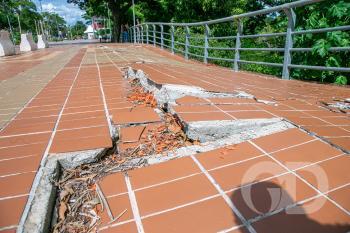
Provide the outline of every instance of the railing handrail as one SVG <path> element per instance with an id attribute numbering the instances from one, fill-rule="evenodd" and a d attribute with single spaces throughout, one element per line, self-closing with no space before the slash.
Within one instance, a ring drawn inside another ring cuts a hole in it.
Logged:
<path id="1" fill-rule="evenodd" d="M 254 11 L 237 15 L 233 15 L 228 17 L 212 20 L 199 22 L 187 23 L 183 23 L 161 22 L 147 22 L 140 24 L 139 24 L 135 26 L 148 25 L 157 25 L 178 26 L 201 26 L 219 23 L 227 22 L 232 21 L 238 19 L 256 16 L 259 15 L 264 15 L 284 10 L 284 9 L 288 9 L 295 8 L 320 2 L 325 0 L 299 0 L 297 1 L 280 5 L 256 11 Z"/>
<path id="2" fill-rule="evenodd" d="M 158 45 L 162 48 L 169 48 L 173 54 L 176 52 L 182 53 L 189 60 L 189 55 L 199 58 L 203 58 L 203 63 L 208 63 L 208 60 L 225 61 L 233 63 L 233 67 L 236 72 L 240 69 L 240 64 L 253 64 L 276 67 L 282 67 L 282 79 L 290 79 L 290 70 L 295 68 L 300 69 L 307 69 L 325 71 L 350 72 L 350 67 L 340 67 L 318 66 L 295 64 L 292 63 L 292 53 L 303 52 L 312 52 L 314 48 L 293 48 L 293 36 L 297 35 L 322 33 L 336 31 L 350 31 L 350 25 L 322 28 L 295 30 L 296 16 L 293 9 L 299 7 L 317 3 L 326 0 L 300 0 L 284 4 L 277 6 L 260 10 L 208 21 L 189 23 L 177 23 L 147 22 L 135 26 L 137 33 L 133 33 L 135 27 L 130 27 L 131 38 L 138 43 L 144 43 L 144 40 L 148 44 L 152 43 L 154 46 Z M 251 17 L 259 15 L 267 15 L 271 13 L 283 11 L 288 20 L 286 31 L 263 34 L 243 34 L 243 28 L 244 20 L 241 18 Z M 241 40 L 248 38 L 257 38 L 260 37 L 285 37 L 285 43 L 284 48 L 247 48 L 241 47 Z M 249 61 L 240 58 L 240 51 L 266 51 L 283 53 L 283 63 L 275 63 L 259 61 Z M 209 25 L 227 22 L 237 22 L 237 31 L 236 35 L 220 36 L 211 36 Z M 190 26 L 205 26 L 203 37 L 196 37 L 196 40 L 200 40 L 204 42 L 204 46 L 200 45 L 194 45 L 189 42 L 195 40 L 191 35 Z M 214 40 L 220 40 L 235 39 L 235 47 L 211 47 L 209 41 Z M 234 52 L 234 57 L 226 57 L 210 56 L 209 50 L 225 50 Z M 186 39 L 181 42 L 175 40 L 175 27 L 183 27 L 185 33 L 180 36 Z M 343 47 L 330 47 L 327 51 L 336 52 L 343 52 L 350 51 L 350 47 L 345 46 Z M 193 52 L 189 48 L 203 49 L 203 53 Z M 163 29 L 165 25 L 170 26 L 168 32 Z M 146 30 L 146 41 L 144 38 L 144 27 Z M 176 45 L 181 45 L 183 49 L 176 48 Z M 170 39 L 163 36 L 165 35 L 170 36 Z M 162 30 L 157 31 L 157 27 Z"/>

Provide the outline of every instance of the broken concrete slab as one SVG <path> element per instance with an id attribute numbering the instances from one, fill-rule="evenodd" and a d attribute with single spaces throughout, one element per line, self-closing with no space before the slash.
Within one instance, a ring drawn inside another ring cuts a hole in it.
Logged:
<path id="1" fill-rule="evenodd" d="M 81 165 L 95 162 L 107 154 L 110 150 L 110 148 L 101 148 L 99 149 L 91 150 L 67 153 L 51 154 L 44 159 L 33 183 L 34 192 L 31 192 L 28 202 L 17 231 L 22 233 L 39 232 L 48 232 L 52 217 L 52 215 L 56 198 L 56 187 L 53 182 L 58 179 L 61 169 L 72 169 Z"/>
<path id="2" fill-rule="evenodd" d="M 221 138 L 211 141 L 207 141 L 198 145 L 193 145 L 180 148 L 173 151 L 169 151 L 165 157 L 163 154 L 155 155 L 151 155 L 143 158 L 148 162 L 146 163 L 151 165 L 167 161 L 178 158 L 197 154 L 198 153 L 210 151 L 216 149 L 223 147 L 240 143 L 257 138 L 284 131 L 288 129 L 295 128 L 295 126 L 288 122 L 283 120 L 277 121 L 279 120 L 273 120 L 268 124 L 263 126 L 250 128 L 245 130 L 234 132 L 231 135 L 227 134 L 226 137 Z"/>
<path id="3" fill-rule="evenodd" d="M 246 98 L 253 99 L 253 96 L 242 91 L 233 91 L 233 93 L 209 92 L 202 88 L 194 86 L 183 85 L 167 84 L 162 85 L 154 83 L 142 70 L 134 71 L 130 66 L 126 73 L 126 78 L 135 78 L 139 79 L 142 86 L 148 91 L 153 92 L 158 104 L 162 105 L 167 104 L 176 104 L 175 100 L 185 96 L 192 96 L 206 98 L 230 98 L 228 97 L 235 98 Z"/>
<path id="4" fill-rule="evenodd" d="M 245 132 L 247 135 L 251 131 L 258 131 L 262 127 L 271 126 L 277 123 L 283 121 L 279 118 L 273 118 L 271 119 L 258 119 L 236 120 L 210 121 L 189 122 L 185 126 L 185 131 L 188 137 L 193 140 L 198 140 L 203 143 L 204 142 L 212 141 L 228 137 L 232 135 L 241 133 Z M 274 130 L 271 131 L 274 132 Z"/>
<path id="5" fill-rule="evenodd" d="M 1 56 L 5 56 L 14 55 L 15 53 L 15 47 L 12 42 L 10 38 L 10 35 L 8 31 L 2 30 L 0 32 L 0 58 Z"/>

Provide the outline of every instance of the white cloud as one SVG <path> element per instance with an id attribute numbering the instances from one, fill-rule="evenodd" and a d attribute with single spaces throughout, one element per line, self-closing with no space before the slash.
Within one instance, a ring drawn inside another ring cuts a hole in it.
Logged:
<path id="1" fill-rule="evenodd" d="M 75 22 L 79 20 L 83 20 L 84 21 L 82 18 L 82 16 L 84 12 L 77 7 L 76 5 L 70 4 L 64 4 L 56 5 L 52 3 L 43 3 L 42 6 L 42 10 L 45 11 L 59 14 L 60 16 L 64 18 L 66 22 L 70 25 L 75 24 Z"/>

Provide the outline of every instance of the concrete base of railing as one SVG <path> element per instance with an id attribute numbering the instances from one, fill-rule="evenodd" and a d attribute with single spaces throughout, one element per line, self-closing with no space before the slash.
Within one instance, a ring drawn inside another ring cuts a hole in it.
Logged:
<path id="1" fill-rule="evenodd" d="M 48 48 L 49 46 L 48 42 L 45 35 L 38 35 L 38 39 L 37 48 L 40 49 Z"/>
<path id="2" fill-rule="evenodd" d="M 15 53 L 15 47 L 10 39 L 10 36 L 8 32 L 4 30 L 1 30 L 0 33 L 0 56 L 5 56 L 14 55 Z"/>
<path id="3" fill-rule="evenodd" d="M 28 34 L 21 34 L 21 40 L 20 47 L 20 51 L 25 52 L 27 52 L 37 50 L 37 45 L 34 43 L 33 38 L 31 33 L 26 33 Z"/>

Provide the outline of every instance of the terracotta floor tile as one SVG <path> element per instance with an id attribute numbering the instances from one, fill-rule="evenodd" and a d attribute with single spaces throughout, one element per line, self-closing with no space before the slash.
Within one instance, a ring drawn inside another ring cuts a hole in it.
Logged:
<path id="1" fill-rule="evenodd" d="M 321 110 L 317 111 L 312 111 L 308 112 L 308 114 L 313 116 L 321 118 L 324 117 L 332 117 L 343 116 L 343 114 L 341 113 L 335 113 L 331 111 L 327 110 Z"/>
<path id="2" fill-rule="evenodd" d="M 290 169 L 296 169 L 303 166 L 333 157 L 334 156 L 342 154 L 343 152 L 319 140 L 311 142 L 294 147 L 271 154 L 280 161 Z M 317 148 L 317 150 L 314 149 Z"/>
<path id="3" fill-rule="evenodd" d="M 176 103 L 180 105 L 191 104 L 209 104 L 209 102 L 202 98 L 191 96 L 186 96 L 182 97 L 176 100 Z"/>
<path id="4" fill-rule="evenodd" d="M 288 117 L 288 119 L 296 124 L 303 126 L 322 126 L 320 125 L 324 126 L 327 123 L 317 118 L 313 117 Z"/>
<path id="5" fill-rule="evenodd" d="M 19 222 L 22 212 L 27 201 L 27 197 L 25 196 L 26 197 L 21 197 L 8 199 L 0 201 L 0 210 L 1 208 L 0 215 L 0 228 L 13 225 L 17 225 Z"/>
<path id="6" fill-rule="evenodd" d="M 19 195 L 28 194 L 32 185 L 33 180 L 35 175 L 35 173 L 25 173 L 23 174 L 15 175 L 11 176 L 8 176 L 0 178 L 0 187 L 2 187 L 0 190 L 0 198 L 14 196 Z"/>
<path id="7" fill-rule="evenodd" d="M 38 168 L 41 160 L 41 156 L 29 156 L 31 157 L 26 157 L 22 158 L 0 161 L 0 176 L 8 175 L 11 174 L 27 172 L 36 171 Z"/>
<path id="8" fill-rule="evenodd" d="M 91 112 L 98 111 L 102 111 L 104 110 L 104 106 L 101 100 L 101 105 L 90 106 L 82 107 L 75 107 L 65 108 L 64 112 L 63 113 L 63 114 L 76 113 Z"/>
<path id="9" fill-rule="evenodd" d="M 49 133 L 40 133 L 42 134 L 25 135 L 21 136 L 17 136 L 2 138 L 0 138 L 0 148 L 5 147 L 12 147 L 18 145 L 24 145 L 36 143 L 41 142 L 48 142 L 49 138 L 51 134 Z"/>
<path id="10" fill-rule="evenodd" d="M 320 136 L 334 136 L 332 137 L 341 136 L 350 136 L 350 132 L 344 131 L 346 130 L 339 128 L 341 127 L 335 126 L 309 126 L 306 128 Z"/>
<path id="11" fill-rule="evenodd" d="M 341 137 L 337 138 L 325 138 L 329 141 L 349 151 L 350 151 L 350 137 Z"/>
<path id="12" fill-rule="evenodd" d="M 182 158 L 161 163 L 146 167 L 133 170 L 128 172 L 131 179 L 132 186 L 134 190 L 140 188 L 145 187 L 150 185 L 154 185 L 159 183 L 186 176 L 196 173 L 201 172 L 196 165 L 189 156 L 184 158 Z"/>
<path id="13" fill-rule="evenodd" d="M 304 214 L 287 214 L 286 212 L 282 212 L 255 223 L 253 225 L 257 232 L 261 232 L 278 233 L 282 232 L 285 233 L 293 233 L 297 232 L 310 233 L 316 232 L 321 233 L 342 233 L 346 232 L 350 230 L 350 216 L 347 215 L 338 208 L 331 203 L 326 201 L 324 205 L 318 210 L 316 212 Z M 305 203 L 304 205 L 295 207 L 289 211 L 300 212 L 304 212 L 308 210 L 306 206 L 311 204 Z"/>
<path id="14" fill-rule="evenodd" d="M 301 175 L 305 179 L 315 187 L 322 191 L 327 191 L 345 184 L 350 183 L 350 173 L 348 172 L 350 165 L 350 157 L 345 155 L 340 157 L 323 162 L 322 163 L 298 170 L 297 173 Z M 315 174 L 319 174 L 317 178 L 316 178 Z"/>
<path id="15" fill-rule="evenodd" d="M 124 142 L 138 142 L 140 139 L 141 135 L 144 131 L 146 127 L 147 126 L 135 126 L 133 127 L 128 127 L 122 128 L 120 129 L 120 133 L 121 141 Z"/>
<path id="16" fill-rule="evenodd" d="M 16 233 L 17 228 L 15 226 L 15 228 L 4 230 L 0 230 L 0 233 Z"/>
<path id="17" fill-rule="evenodd" d="M 103 110 L 99 111 L 96 111 L 80 113 L 68 114 L 63 114 L 60 120 L 61 121 L 66 121 L 81 120 L 83 119 L 105 117 L 105 111 Z"/>
<path id="18" fill-rule="evenodd" d="M 283 117 L 288 119 L 289 117 L 293 118 L 298 117 L 307 117 L 309 116 L 302 111 L 283 111 L 277 110 L 275 111 L 271 111 L 271 112 L 280 117 Z"/>
<path id="19" fill-rule="evenodd" d="M 160 118 L 156 112 L 151 108 L 143 107 L 145 108 L 136 108 L 134 109 L 130 112 L 121 111 L 116 113 L 117 114 L 113 114 L 113 120 L 114 124 L 122 124 L 139 123 L 156 122 L 160 121 Z"/>
<path id="20" fill-rule="evenodd" d="M 298 129 L 294 128 L 282 132 L 273 134 L 259 138 L 252 140 L 255 143 L 267 152 L 272 152 L 281 149 L 308 141 L 314 139 L 312 136 L 310 136 L 306 133 Z"/>
<path id="21" fill-rule="evenodd" d="M 208 170 L 216 167 L 225 165 L 231 163 L 239 162 L 239 161 L 251 158 L 257 156 L 262 155 L 262 152 L 261 152 L 254 147 L 254 146 L 247 142 L 243 142 L 235 145 L 232 145 L 226 148 L 226 147 L 202 153 L 197 154 L 196 157 L 204 167 Z"/>
<path id="22" fill-rule="evenodd" d="M 98 232 L 105 233 L 138 233 L 138 231 L 136 225 L 134 221 L 127 223 L 113 227 L 107 228 L 103 230 L 98 231 Z"/>
<path id="23" fill-rule="evenodd" d="M 328 194 L 329 197 L 340 205 L 345 209 L 348 211 L 350 211 L 350 198 L 349 200 L 350 194 L 350 185 L 348 185 L 344 187 L 336 190 L 329 193 Z"/>
<path id="24" fill-rule="evenodd" d="M 111 148 L 112 146 L 112 141 L 109 135 L 99 135 L 101 136 L 96 136 L 81 138 L 70 139 L 64 140 L 54 140 L 52 145 L 50 149 L 50 153 L 62 153 L 66 152 L 79 151 L 95 149 L 102 148 Z"/>
<path id="25" fill-rule="evenodd" d="M 218 193 L 214 187 L 203 173 L 202 175 L 196 175 L 188 178 L 146 189 L 135 192 L 136 197 L 138 202 L 139 209 L 141 216 L 147 215 L 153 213 L 171 208 L 188 203 L 210 196 L 214 195 Z"/>
<path id="26" fill-rule="evenodd" d="M 77 129 L 65 130 L 57 131 L 54 138 L 54 142 L 56 140 L 63 140 L 80 138 L 89 137 L 99 136 L 103 135 L 106 136 L 110 135 L 108 126 L 107 125 L 105 126 L 94 127 Z"/>
<path id="27" fill-rule="evenodd" d="M 54 130 L 55 122 L 48 122 L 50 123 L 34 124 L 29 126 L 25 126 L 11 125 L 11 124 L 3 130 L 0 134 L 0 136 L 6 136 L 22 134 L 37 133 L 45 132 Z"/>
<path id="28" fill-rule="evenodd" d="M 241 188 L 228 194 L 235 205 L 246 219 L 251 219 L 264 214 L 287 207 L 292 204 L 312 197 L 318 195 L 315 191 L 302 181 L 292 174 L 286 174 L 270 180 L 260 182 L 251 186 Z M 251 202 L 247 201 L 251 199 Z"/>
<path id="29" fill-rule="evenodd" d="M 247 103 L 257 103 L 254 99 L 242 98 L 208 98 L 209 101 L 215 104 L 226 104 L 239 103 L 243 104 L 242 103 L 246 104 Z"/>
<path id="30" fill-rule="evenodd" d="M 222 112 L 216 112 L 214 113 L 179 113 L 180 118 L 186 122 L 199 121 L 206 121 L 223 120 L 233 120 L 234 118 L 229 115 Z"/>
<path id="31" fill-rule="evenodd" d="M 267 118 L 272 118 L 276 117 L 272 115 L 267 112 L 263 111 L 242 111 L 240 112 L 229 112 L 230 115 L 238 119 L 250 119 Z"/>
<path id="32" fill-rule="evenodd" d="M 240 224 L 240 221 L 234 217 L 232 211 L 221 197 L 217 197 L 209 200 L 161 214 L 147 218 L 142 220 L 145 232 L 160 233 L 168 232 L 169 233 L 181 232 L 185 233 L 190 232 L 196 232 L 207 233 L 218 232 L 222 230 L 227 229 Z"/>
<path id="33" fill-rule="evenodd" d="M 133 106 L 133 104 L 129 102 L 118 102 L 116 103 L 112 103 L 108 104 L 108 109 L 119 109 L 128 108 L 132 108 Z"/>
<path id="34" fill-rule="evenodd" d="M 122 193 L 127 192 L 127 188 L 125 182 L 124 174 L 122 173 L 116 173 L 108 175 L 102 179 L 99 183 L 100 187 L 101 187 L 102 191 L 106 197 Z"/>
<path id="35" fill-rule="evenodd" d="M 271 159 L 266 156 L 262 157 L 251 160 L 241 163 L 211 171 L 209 172 L 221 187 L 225 191 L 256 181 L 277 175 L 286 172 L 285 170 Z"/>
<path id="36" fill-rule="evenodd" d="M 47 143 L 37 143 L 39 144 L 22 145 L 24 146 L 9 147 L 0 149 L 0 159 L 5 159 L 21 157 L 29 155 L 42 155 L 46 149 Z"/>
<path id="37" fill-rule="evenodd" d="M 177 113 L 190 112 L 196 113 L 197 112 L 220 112 L 220 109 L 217 108 L 212 105 L 177 105 L 179 106 L 174 106 L 173 108 Z"/>
<path id="38" fill-rule="evenodd" d="M 111 211 L 114 218 L 115 218 L 121 214 L 125 209 L 127 210 L 119 219 L 120 222 L 128 220 L 133 219 L 133 214 L 130 203 L 129 199 L 128 194 L 124 194 L 118 196 L 107 198 L 108 205 Z"/>
<path id="39" fill-rule="evenodd" d="M 230 112 L 241 111 L 246 111 L 259 110 L 258 105 L 256 104 L 233 104 L 228 105 L 224 104 L 226 105 L 215 105 L 219 108 L 224 111 Z"/>
<path id="40" fill-rule="evenodd" d="M 88 118 L 87 119 L 73 120 L 60 121 L 60 122 L 57 129 L 60 130 L 66 129 L 70 129 L 86 127 L 101 126 L 105 126 L 107 125 L 107 121 L 105 116 L 102 117 Z"/>
<path id="41" fill-rule="evenodd" d="M 322 117 L 322 119 L 332 124 L 337 125 L 350 125 L 350 118 L 345 116 L 341 116 L 337 117 Z"/>

